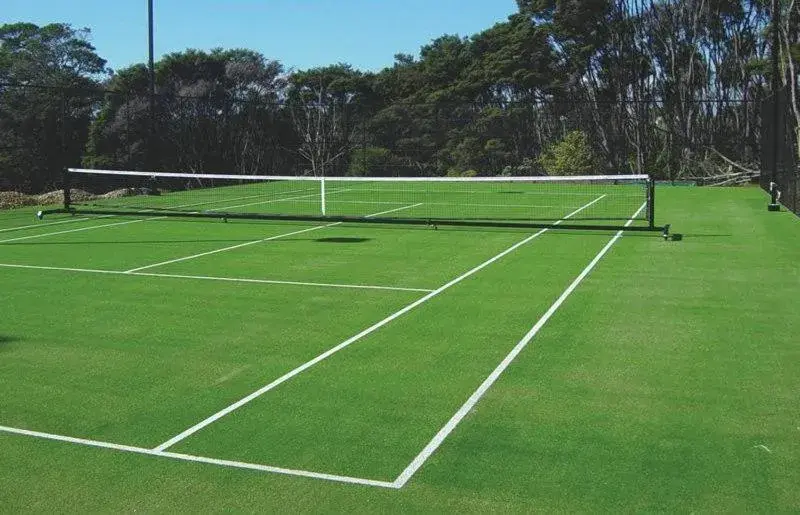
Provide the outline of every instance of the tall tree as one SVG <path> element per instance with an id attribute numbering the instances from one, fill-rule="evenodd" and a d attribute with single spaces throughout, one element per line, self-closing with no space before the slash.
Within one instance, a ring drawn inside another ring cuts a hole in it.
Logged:
<path id="1" fill-rule="evenodd" d="M 288 108 L 300 141 L 297 152 L 310 166 L 309 172 L 314 176 L 343 175 L 348 167 L 345 158 L 354 146 L 354 137 L 368 106 L 371 95 L 368 78 L 344 64 L 296 72 L 290 78 L 290 88 L 288 94 Z"/>
<path id="2" fill-rule="evenodd" d="M 287 121 L 282 118 L 278 105 L 285 88 L 283 69 L 278 61 L 270 61 L 254 51 L 216 49 L 209 52 L 191 50 L 167 55 L 156 64 L 157 96 L 157 141 L 160 148 L 157 165 L 161 168 L 198 172 L 273 173 L 286 168 L 285 138 L 290 131 Z M 108 93 L 93 125 L 85 161 L 88 166 L 119 166 L 137 168 L 145 165 L 147 137 L 147 78 L 145 65 L 138 64 L 120 71 L 107 82 Z"/>
<path id="3" fill-rule="evenodd" d="M 0 142 L 0 188 L 11 188 L 34 191 L 52 187 L 61 180 L 61 171 L 64 166 L 79 163 L 92 113 L 92 106 L 84 93 L 93 89 L 108 72 L 105 60 L 99 57 L 88 40 L 89 29 L 77 30 L 66 24 L 53 24 L 41 26 L 30 23 L 0 25 Z"/>

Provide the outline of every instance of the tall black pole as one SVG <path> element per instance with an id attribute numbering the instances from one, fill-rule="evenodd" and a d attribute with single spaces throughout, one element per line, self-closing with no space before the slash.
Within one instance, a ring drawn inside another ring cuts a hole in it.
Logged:
<path id="1" fill-rule="evenodd" d="M 771 172 L 772 174 L 771 181 L 778 182 L 778 177 L 780 156 L 782 125 L 781 100 L 780 46 L 781 14 L 780 4 L 780 0 L 771 0 L 772 20 L 772 38 L 771 69 L 772 77 L 771 86 L 773 97 L 773 124 L 772 128 L 773 136 L 773 164 Z"/>
<path id="2" fill-rule="evenodd" d="M 149 103 L 149 123 L 147 153 L 147 166 L 149 170 L 154 171 L 156 163 L 155 140 L 156 117 L 155 108 L 155 80 L 154 57 L 154 39 L 153 6 L 153 0 L 148 0 L 148 57 L 149 89 L 148 93 Z"/>

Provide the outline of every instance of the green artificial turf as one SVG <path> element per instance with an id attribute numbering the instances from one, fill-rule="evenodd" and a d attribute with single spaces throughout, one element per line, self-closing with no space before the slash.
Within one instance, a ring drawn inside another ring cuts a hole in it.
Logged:
<path id="1" fill-rule="evenodd" d="M 800 509 L 799 337 L 800 219 L 789 213 L 767 213 L 767 196 L 758 188 L 716 189 L 658 187 L 658 221 L 685 235 L 682 242 L 666 242 L 657 234 L 628 233 L 617 242 L 468 415 L 403 488 L 396 490 L 174 460 L 0 432 L 0 505 L 3 511 L 357 511 L 545 511 L 793 512 Z M 327 227 L 146 269 L 147 275 L 104 274 L 63 268 L 120 272 L 313 228 L 315 224 L 197 221 L 109 217 L 86 220 L 50 217 L 37 224 L 21 210 L 1 214 L 0 263 L 63 269 L 0 267 L 0 425 L 148 448 L 152 448 L 420 298 L 427 292 L 215 281 L 201 276 L 434 290 L 532 234 L 527 230 L 443 229 L 346 225 Z M 613 236 L 612 232 L 551 230 L 170 448 L 181 453 L 392 482 Z"/>

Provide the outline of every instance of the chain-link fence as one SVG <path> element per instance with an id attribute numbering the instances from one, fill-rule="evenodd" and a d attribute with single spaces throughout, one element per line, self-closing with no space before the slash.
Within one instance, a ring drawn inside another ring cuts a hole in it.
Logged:
<path id="1" fill-rule="evenodd" d="M 762 104 L 762 125 L 761 184 L 765 190 L 771 191 L 773 182 L 780 194 L 780 203 L 795 213 L 800 214 L 800 160 L 798 155 L 800 142 L 800 130 L 792 113 L 791 106 L 786 92 L 782 92 L 778 95 L 767 98 Z"/>

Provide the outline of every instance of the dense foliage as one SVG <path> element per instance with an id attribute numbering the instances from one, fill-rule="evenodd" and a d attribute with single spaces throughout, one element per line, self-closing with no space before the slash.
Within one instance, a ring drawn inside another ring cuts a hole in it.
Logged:
<path id="1" fill-rule="evenodd" d="M 62 165 L 116 168 L 272 174 L 425 175 L 501 174 L 648 173 L 663 179 L 717 173 L 732 162 L 757 168 L 762 103 L 769 92 L 771 39 L 769 2 L 744 0 L 518 0 L 519 10 L 505 21 L 469 38 L 445 35 L 422 47 L 419 57 L 398 54 L 393 66 L 376 73 L 364 73 L 345 64 L 287 73 L 281 64 L 249 49 L 188 50 L 166 56 L 156 63 L 157 94 L 152 107 L 147 94 L 147 69 L 142 63 L 111 73 L 86 38 L 86 33 L 64 25 L 13 24 L 0 27 L 0 91 L 0 189 L 41 190 L 56 182 Z M 790 95 L 794 120 L 800 120 L 797 97 L 800 60 L 800 10 L 794 0 L 781 0 L 781 81 Z"/>
<path id="2" fill-rule="evenodd" d="M 27 22 L 0 26 L 0 190 L 11 187 L 26 190 L 41 189 L 58 181 L 58 174 L 64 162 L 76 162 L 84 151 L 93 117 L 90 99 L 78 97 L 72 99 L 69 110 L 64 102 L 65 92 L 93 87 L 107 74 L 105 63 L 86 40 L 87 31 L 77 31 L 66 25 L 57 24 L 40 27 Z M 2 86 L 9 83 L 28 85 L 28 87 L 16 87 Z"/>

